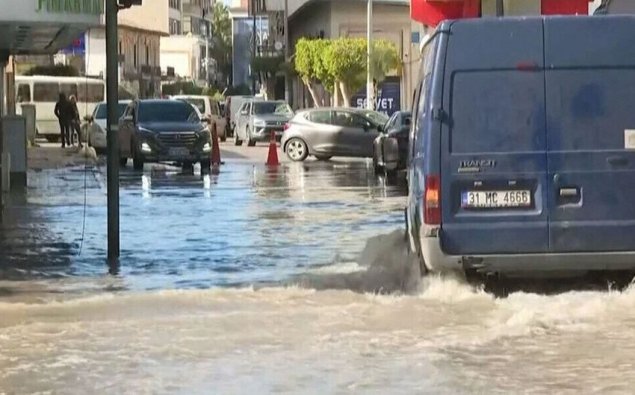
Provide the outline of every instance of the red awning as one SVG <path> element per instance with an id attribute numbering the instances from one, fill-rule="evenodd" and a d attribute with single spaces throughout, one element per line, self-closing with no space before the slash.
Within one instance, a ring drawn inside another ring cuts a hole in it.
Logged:
<path id="1" fill-rule="evenodd" d="M 442 21 L 447 19 L 475 18 L 480 16 L 481 4 L 481 0 L 411 0 L 411 18 L 424 24 L 430 26 L 435 26 Z M 563 15 L 588 14 L 588 3 L 593 0 L 525 0 L 528 1 L 541 1 L 541 13 L 544 15 L 550 15 L 559 14 Z"/>

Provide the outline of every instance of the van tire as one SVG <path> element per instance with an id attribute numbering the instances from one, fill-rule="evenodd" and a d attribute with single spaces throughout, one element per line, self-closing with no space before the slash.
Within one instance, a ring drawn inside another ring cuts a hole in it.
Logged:
<path id="1" fill-rule="evenodd" d="M 133 168 L 138 171 L 143 170 L 145 162 L 142 156 L 137 150 L 138 149 L 134 148 L 133 151 Z M 133 142 L 133 147 L 135 147 L 135 145 Z"/>
<path id="2" fill-rule="evenodd" d="M 45 139 L 50 143 L 60 142 L 60 136 L 54 135 L 44 135 Z"/>
<path id="3" fill-rule="evenodd" d="M 234 136 L 234 145 L 237 146 L 241 146 L 243 142 L 240 139 L 237 133 L 235 133 Z"/>

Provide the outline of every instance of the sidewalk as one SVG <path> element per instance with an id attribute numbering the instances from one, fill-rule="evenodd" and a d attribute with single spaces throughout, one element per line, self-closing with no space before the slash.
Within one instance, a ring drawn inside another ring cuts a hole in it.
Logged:
<path id="1" fill-rule="evenodd" d="M 28 169 L 38 171 L 38 170 L 51 169 L 89 165 L 94 165 L 98 163 L 98 158 L 94 150 L 85 146 L 81 150 L 77 147 L 66 148 L 47 146 L 41 147 L 29 147 L 27 153 L 27 161 Z"/>

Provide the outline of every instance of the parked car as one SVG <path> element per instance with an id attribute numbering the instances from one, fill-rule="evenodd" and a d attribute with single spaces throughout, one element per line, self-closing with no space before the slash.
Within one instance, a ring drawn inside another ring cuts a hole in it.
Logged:
<path id="1" fill-rule="evenodd" d="M 158 162 L 162 161 L 182 163 L 186 167 L 196 162 L 200 163 L 202 169 L 209 168 L 210 164 L 211 138 L 208 125 L 201 120 L 197 109 L 184 101 L 176 100 L 136 100 L 128 105 L 119 123 L 120 143 L 123 158 L 133 158 L 133 162 L 135 170 L 142 170 L 145 162 Z M 122 159 L 123 166 L 127 159 Z"/>
<path id="2" fill-rule="evenodd" d="M 298 112 L 290 122 L 282 137 L 281 144 L 284 151 L 292 161 L 304 161 L 309 155 L 313 155 L 319 160 L 327 160 L 334 156 L 361 157 L 373 157 L 373 149 L 374 141 L 383 130 L 384 126 L 388 119 L 386 115 L 374 111 L 351 108 L 317 108 Z"/>
<path id="3" fill-rule="evenodd" d="M 484 273 L 510 275 L 530 273 L 549 276 L 554 273 L 576 275 L 594 271 L 634 271 L 635 264 L 635 112 L 632 105 L 635 101 L 635 57 L 623 48 L 628 47 L 635 32 L 635 19 L 631 16 L 574 16 L 462 20 L 442 23 L 425 44 L 422 55 L 423 66 L 416 94 L 412 156 L 408 170 L 409 192 L 406 216 L 410 245 L 420 258 L 422 269 L 432 271 L 461 270 L 473 275 Z M 479 56 L 470 56 L 474 48 L 479 48 Z M 481 46 L 494 39 L 497 45 Z"/>
<path id="4" fill-rule="evenodd" d="M 229 96 L 226 98 L 225 111 L 225 116 L 229 131 L 231 135 L 235 135 L 235 129 L 238 116 L 239 110 L 246 101 L 253 100 L 262 100 L 253 96 L 245 95 L 237 95 L 233 96 Z"/>
<path id="5" fill-rule="evenodd" d="M 411 119 L 411 112 L 407 111 L 396 111 L 390 118 L 384 127 L 384 131 L 374 141 L 373 163 L 376 174 L 385 173 L 393 173 L 399 170 L 403 170 L 407 167 L 408 153 L 408 147 Z M 393 145 L 392 149 L 383 149 L 388 145 Z M 387 154 L 391 152 L 397 154 L 390 157 Z"/>
<path id="6" fill-rule="evenodd" d="M 207 118 L 211 129 L 215 124 L 220 141 L 226 141 L 227 137 L 226 121 L 222 114 L 222 112 L 218 101 L 208 96 L 202 95 L 177 95 L 172 97 L 172 99 L 179 100 L 183 100 L 197 107 L 197 108 L 204 118 Z"/>
<path id="7" fill-rule="evenodd" d="M 105 102 L 102 102 L 97 105 L 91 115 L 85 118 L 86 123 L 85 124 L 88 145 L 93 147 L 98 154 L 102 154 L 106 152 L 107 144 L 107 106 Z M 123 100 L 118 102 L 118 113 L 117 118 L 119 119 L 131 101 L 129 100 Z"/>
<path id="8" fill-rule="evenodd" d="M 258 141 L 269 141 L 271 137 L 271 131 L 275 132 L 277 140 L 281 138 L 285 126 L 293 116 L 293 111 L 289 105 L 284 101 L 265 101 L 251 100 L 244 103 L 240 109 L 234 136 L 236 145 L 241 145 L 243 141 L 247 141 L 249 146 L 255 146 Z"/>

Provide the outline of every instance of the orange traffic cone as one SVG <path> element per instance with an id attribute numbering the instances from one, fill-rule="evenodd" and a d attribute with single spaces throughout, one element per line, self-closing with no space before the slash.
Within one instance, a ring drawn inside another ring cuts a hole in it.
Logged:
<path id="1" fill-rule="evenodd" d="M 266 164 L 268 166 L 276 166 L 280 165 L 277 152 L 277 146 L 275 132 L 271 130 L 271 135 L 269 149 L 268 156 Z"/>
<path id="2" fill-rule="evenodd" d="M 219 144 L 218 138 L 217 127 L 215 123 L 214 123 L 212 127 L 212 144 L 211 159 L 210 161 L 212 166 L 218 166 L 222 164 L 221 159 Z"/>

